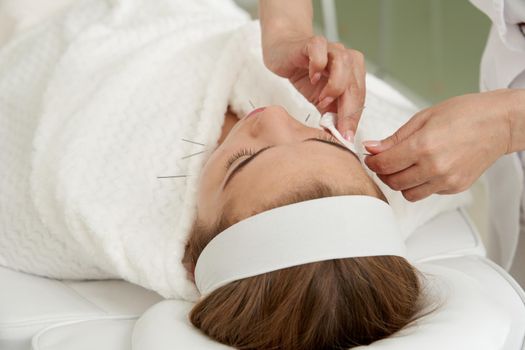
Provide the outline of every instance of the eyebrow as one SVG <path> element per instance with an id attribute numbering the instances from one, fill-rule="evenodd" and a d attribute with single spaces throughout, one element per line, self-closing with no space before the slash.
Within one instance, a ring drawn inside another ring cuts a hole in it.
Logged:
<path id="1" fill-rule="evenodd" d="M 228 184 L 232 179 L 236 175 L 249 163 L 253 160 L 258 156 L 264 152 L 276 146 L 268 146 L 261 149 L 251 156 L 240 162 L 238 166 L 235 167 L 230 173 L 224 184 L 223 189 L 225 189 Z M 355 153 L 344 146 L 338 143 L 325 140 L 317 138 L 310 138 L 303 140 L 303 142 L 312 141 L 324 143 L 338 148 L 342 150 L 347 151 L 359 160 L 358 156 Z"/>

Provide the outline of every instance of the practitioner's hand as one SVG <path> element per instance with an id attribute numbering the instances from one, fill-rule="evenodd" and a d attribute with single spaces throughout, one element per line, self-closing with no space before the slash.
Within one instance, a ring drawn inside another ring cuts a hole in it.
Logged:
<path id="1" fill-rule="evenodd" d="M 342 44 L 328 42 L 323 36 L 311 36 L 283 31 L 279 35 L 263 41 L 263 51 L 265 65 L 276 74 L 289 79 L 299 92 L 315 105 L 321 113 L 330 112 L 337 113 L 337 128 L 343 136 L 352 141 L 364 106 L 366 90 L 365 85 L 365 76 L 366 72 L 364 58 L 361 52 L 345 48 Z"/>
<path id="2" fill-rule="evenodd" d="M 363 142 L 367 150 L 374 155 L 365 158 L 366 165 L 373 171 L 377 173 L 379 178 L 392 189 L 402 191 L 404 197 L 410 201 L 417 201 L 434 193 L 443 194 L 457 193 L 468 189 L 483 172 L 502 155 L 513 151 L 511 130 L 514 125 L 511 118 L 511 105 L 518 105 L 511 90 L 499 90 L 490 92 L 466 95 L 449 99 L 442 103 L 419 112 L 391 136 L 381 141 L 367 141 Z"/>

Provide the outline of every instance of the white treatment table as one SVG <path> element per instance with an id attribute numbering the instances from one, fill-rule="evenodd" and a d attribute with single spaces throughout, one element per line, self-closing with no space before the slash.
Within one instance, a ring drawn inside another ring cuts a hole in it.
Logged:
<path id="1" fill-rule="evenodd" d="M 157 294 L 132 284 L 120 280 L 100 281 L 62 281 L 48 279 L 0 268 L 0 350 L 64 350 L 104 349 L 113 350 L 136 349 L 140 350 L 159 349 L 224 349 L 228 348 L 208 340 L 191 327 L 185 316 L 192 304 L 180 301 L 165 300 Z M 484 337 L 497 338 L 503 350 L 522 350 L 525 333 L 525 294 L 508 273 L 485 257 L 485 249 L 479 235 L 462 208 L 442 214 L 426 224 L 410 237 L 407 243 L 411 259 L 433 269 L 444 270 L 444 274 L 479 285 L 487 295 L 485 299 L 474 301 L 467 289 L 458 288 L 450 294 L 460 302 L 442 310 L 438 310 L 434 319 L 424 321 L 422 325 L 389 344 L 377 343 L 377 349 L 399 349 L 399 341 L 408 341 L 402 349 L 480 349 L 478 342 L 488 343 Z M 485 308 L 490 304 L 498 309 L 496 316 Z M 474 309 L 465 311 L 462 306 L 470 302 Z M 454 327 L 456 314 L 460 314 L 463 319 Z M 448 321 L 449 329 L 440 330 Z M 487 328 L 478 338 L 474 335 Z M 376 342 L 368 347 L 375 350 Z"/>

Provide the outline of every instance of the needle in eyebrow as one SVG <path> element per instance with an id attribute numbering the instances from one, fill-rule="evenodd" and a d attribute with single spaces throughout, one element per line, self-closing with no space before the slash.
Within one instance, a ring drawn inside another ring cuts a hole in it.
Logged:
<path id="1" fill-rule="evenodd" d="M 199 145 L 203 146 L 207 146 L 205 144 L 194 141 L 193 141 L 186 139 L 180 139 L 183 141 L 190 143 Z"/>
<path id="2" fill-rule="evenodd" d="M 171 176 L 157 176 L 158 179 L 165 178 L 181 178 L 191 176 L 189 175 L 173 175 Z"/>
<path id="3" fill-rule="evenodd" d="M 192 157 L 196 155 L 198 155 L 206 152 L 209 150 L 202 150 L 204 151 L 197 152 L 183 157 L 180 159 L 184 159 Z"/>
<path id="4" fill-rule="evenodd" d="M 252 108 L 255 109 L 256 108 L 252 102 L 251 100 L 248 100 Z"/>
<path id="5" fill-rule="evenodd" d="M 311 115 L 310 113 L 309 113 L 306 118 L 305 121 L 306 123 L 308 121 Z"/>

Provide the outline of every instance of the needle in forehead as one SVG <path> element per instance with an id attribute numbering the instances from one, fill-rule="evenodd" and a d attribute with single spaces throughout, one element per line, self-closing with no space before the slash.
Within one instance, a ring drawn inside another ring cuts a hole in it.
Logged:
<path id="1" fill-rule="evenodd" d="M 198 145 L 205 146 L 206 146 L 205 144 L 198 142 L 187 139 L 183 139 L 185 138 L 181 139 L 182 141 Z"/>
<path id="2" fill-rule="evenodd" d="M 189 175 L 172 175 L 170 176 L 157 176 L 158 179 L 165 178 L 182 178 L 191 176 Z"/>
<path id="3" fill-rule="evenodd" d="M 179 158 L 181 159 L 185 159 L 190 158 L 197 155 L 202 154 L 206 152 L 208 152 L 208 150 L 204 150 L 202 151 L 196 152 L 186 156 Z"/>

